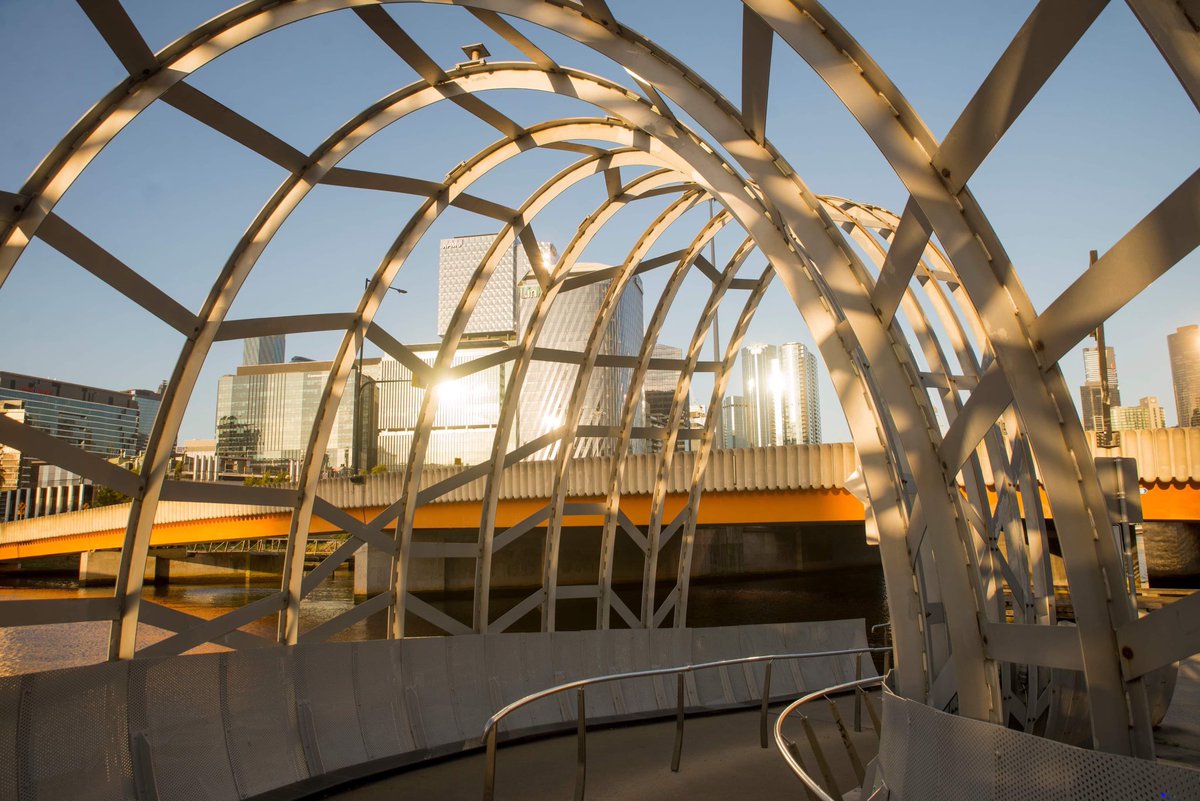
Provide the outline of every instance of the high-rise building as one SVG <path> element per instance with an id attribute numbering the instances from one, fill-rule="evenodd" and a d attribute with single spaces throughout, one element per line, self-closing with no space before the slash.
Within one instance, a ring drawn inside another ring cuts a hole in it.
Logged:
<path id="1" fill-rule="evenodd" d="M 675 393 L 679 385 L 681 374 L 679 370 L 668 370 L 650 369 L 647 373 L 643 383 L 644 417 L 647 426 L 654 428 L 664 428 L 668 424 L 673 405 Z M 653 348 L 652 359 L 682 360 L 682 349 L 673 346 L 657 344 Z M 676 450 L 684 450 L 688 447 L 690 440 L 679 438 L 676 443 Z M 655 440 L 650 443 L 650 452 L 661 452 L 662 442 Z M 679 428 L 686 428 L 686 414 L 680 414 Z M 682 407 L 685 411 L 690 405 L 690 394 L 684 398 Z"/>
<path id="2" fill-rule="evenodd" d="M 285 359 L 285 334 L 256 337 L 249 337 L 244 340 L 243 351 L 243 364 L 249 366 L 284 363 Z"/>
<path id="3" fill-rule="evenodd" d="M 748 406 L 746 398 L 740 395 L 725 397 L 722 404 L 722 442 L 719 446 L 723 448 L 741 448 L 750 447 L 751 441 L 749 437 Z"/>
<path id="4" fill-rule="evenodd" d="M 166 381 L 160 384 L 157 392 L 143 389 L 134 389 L 128 390 L 128 394 L 133 400 L 138 410 L 137 448 L 140 452 L 145 450 L 166 389 Z"/>
<path id="5" fill-rule="evenodd" d="M 1165 414 L 1156 396 L 1148 396 L 1140 399 L 1138 406 L 1116 406 L 1111 408 L 1112 431 L 1165 428 Z"/>
<path id="6" fill-rule="evenodd" d="M 1097 431 L 1103 427 L 1103 408 L 1099 361 L 1099 349 L 1095 347 L 1085 347 L 1083 351 L 1085 382 L 1080 388 L 1080 404 L 1081 420 L 1086 431 Z M 1113 347 L 1106 347 L 1108 383 L 1108 401 L 1110 408 L 1110 428 L 1116 429 L 1111 424 L 1112 418 L 1112 409 L 1120 406 L 1120 395 L 1115 353 Z"/>
<path id="7" fill-rule="evenodd" d="M 148 390 L 113 390 L 0 371 L 0 413 L 101 458 L 134 465 L 146 443 L 141 432 L 148 432 L 162 396 Z M 5 448 L 0 455 L 0 490 L 0 519 L 33 516 L 77 509 L 92 499 L 92 489 L 90 480 L 10 448 Z"/>
<path id="8" fill-rule="evenodd" d="M 438 393 L 436 414 L 433 419 L 425 462 L 432 465 L 477 464 L 490 459 L 502 402 L 512 367 L 511 362 L 503 362 L 472 373 L 462 378 L 437 384 L 432 391 Z M 407 462 L 415 428 L 426 389 L 413 381 L 413 374 L 409 368 L 389 357 L 384 357 L 378 366 L 377 387 L 379 463 L 393 468 Z M 460 343 L 451 365 L 457 367 L 509 347 L 505 341 L 477 341 Z M 413 352 L 426 364 L 433 364 L 438 354 L 438 344 L 412 347 Z"/>
<path id="9" fill-rule="evenodd" d="M 218 385 L 215 452 L 220 473 L 224 475 L 259 475 L 266 472 L 289 473 L 304 457 L 331 363 L 327 361 L 240 366 L 234 375 L 221 376 Z M 361 466 L 367 469 L 375 464 L 374 382 L 359 379 L 357 365 L 348 378 L 324 456 L 324 467 L 333 471 L 353 465 L 354 429 L 356 419 L 361 428 Z M 379 359 L 364 360 L 364 369 L 378 365 Z"/>
<path id="10" fill-rule="evenodd" d="M 1178 328 L 1176 332 L 1168 335 L 1168 346 L 1176 406 L 1178 425 L 1184 427 L 1200 427 L 1200 325 L 1189 325 Z"/>
<path id="11" fill-rule="evenodd" d="M 1085 383 L 1098 385 L 1100 381 L 1099 349 L 1095 347 L 1085 347 L 1083 353 L 1085 372 Z M 1118 386 L 1118 381 L 1115 356 L 1115 350 L 1111 347 L 1106 347 L 1107 369 L 1110 388 L 1115 390 Z"/>
<path id="12" fill-rule="evenodd" d="M 484 335 L 495 338 L 512 337 L 517 330 L 518 312 L 517 280 L 531 271 L 528 255 L 519 241 L 515 239 L 500 259 L 475 306 L 465 331 L 466 335 Z M 441 239 L 439 251 L 439 272 L 437 336 L 444 336 L 454 313 L 472 277 L 494 242 L 497 234 L 486 234 Z M 543 265 L 550 271 L 557 260 L 557 252 L 550 243 L 538 243 Z"/>
<path id="13" fill-rule="evenodd" d="M 815 355 L 801 343 L 786 343 L 780 346 L 761 344 L 752 344 L 741 351 L 744 396 L 746 402 L 748 443 L 755 446 L 795 444 L 820 444 L 821 430 Z"/>
<path id="14" fill-rule="evenodd" d="M 577 264 L 568 279 L 574 282 L 556 297 L 536 343 L 540 347 L 579 352 L 584 350 L 605 296 L 613 279 L 590 275 L 610 268 L 602 264 Z M 518 430 L 521 444 L 563 425 L 579 365 L 535 360 L 530 365 L 520 392 Z M 619 425 L 621 411 L 632 380 L 632 368 L 599 366 L 593 371 L 582 407 L 579 425 Z M 627 285 L 603 335 L 599 353 L 603 355 L 637 356 L 644 335 L 643 314 L 643 291 L 640 279 L 635 277 Z M 525 331 L 542 292 L 533 274 L 527 274 L 519 284 L 519 331 Z M 574 456 L 610 455 L 614 441 L 607 437 L 578 437 Z M 555 452 L 553 446 L 539 453 L 540 458 L 548 458 Z M 642 424 L 638 413 L 635 425 Z"/>

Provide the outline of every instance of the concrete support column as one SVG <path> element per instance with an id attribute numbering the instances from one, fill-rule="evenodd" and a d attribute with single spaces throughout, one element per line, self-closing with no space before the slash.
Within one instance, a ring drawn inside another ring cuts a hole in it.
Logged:
<path id="1" fill-rule="evenodd" d="M 82 585 L 107 584 L 115 582 L 120 562 L 120 553 L 113 551 L 88 551 L 80 554 L 79 571 L 79 580 Z"/>
<path id="2" fill-rule="evenodd" d="M 392 554 L 367 544 L 354 554 L 354 594 L 356 598 L 369 597 L 388 590 L 392 566 Z"/>
<path id="3" fill-rule="evenodd" d="M 102 585 L 115 583 L 120 565 L 121 554 L 117 551 L 87 551 L 81 553 L 79 559 L 79 580 L 81 585 Z M 154 578 L 158 568 L 156 559 L 152 557 L 147 560 L 146 567 L 146 578 Z"/>
<path id="4" fill-rule="evenodd" d="M 171 564 L 172 560 L 165 558 L 160 558 L 156 557 L 153 559 L 154 565 L 154 571 L 153 584 L 157 587 L 164 587 L 170 584 L 170 580 Z"/>

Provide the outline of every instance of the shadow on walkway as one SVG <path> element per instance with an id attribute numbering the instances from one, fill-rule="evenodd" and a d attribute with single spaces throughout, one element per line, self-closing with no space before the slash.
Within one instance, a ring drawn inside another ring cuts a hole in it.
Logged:
<path id="1" fill-rule="evenodd" d="M 674 720 L 588 730 L 586 801 L 630 801 L 634 799 L 782 799 L 805 798 L 801 782 L 789 770 L 770 736 L 768 749 L 760 748 L 758 709 L 687 717 L 680 773 L 672 773 L 669 768 L 674 735 Z M 496 801 L 557 801 L 573 798 L 576 764 L 576 738 L 570 734 L 499 746 L 497 753 Z M 480 751 L 413 768 L 369 783 L 313 797 L 347 801 L 397 801 L 410 798 L 425 801 L 459 801 L 482 798 L 484 754 Z M 827 704 L 814 702 L 803 709 L 811 718 L 843 791 L 857 785 Z M 864 761 L 874 756 L 878 744 L 865 709 L 862 732 L 853 736 Z M 816 770 L 800 724 L 793 719 L 786 728 L 789 736 L 801 743 L 806 764 Z M 849 725 L 853 700 L 847 696 L 840 699 L 842 713 Z M 770 726 L 774 725 L 779 706 L 770 711 Z"/>

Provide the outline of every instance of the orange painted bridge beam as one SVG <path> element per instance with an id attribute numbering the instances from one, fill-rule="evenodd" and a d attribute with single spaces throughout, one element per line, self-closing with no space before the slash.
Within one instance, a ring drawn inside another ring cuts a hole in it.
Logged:
<path id="1" fill-rule="evenodd" d="M 787 490 L 708 493 L 700 503 L 700 525 L 777 524 L 815 522 L 862 522 L 863 506 L 847 491 L 840 489 Z M 287 536 L 290 515 L 284 511 L 250 517 L 205 519 L 155 525 L 150 542 L 154 547 Z M 0 544 L 0 560 L 27 558 L 120 548 L 124 535 L 123 528 L 28 541 Z M 1141 497 L 1145 519 L 1163 521 L 1200 521 L 1200 482 L 1148 484 Z M 481 508 L 478 502 L 431 503 L 418 509 L 414 527 L 419 530 L 478 528 Z M 502 501 L 497 514 L 497 529 L 510 528 L 546 506 L 547 500 L 540 499 Z M 621 500 L 621 509 L 636 526 L 649 525 L 650 496 L 627 496 Z M 575 527 L 600 526 L 603 522 L 601 515 L 578 515 L 566 517 L 563 525 Z M 683 493 L 667 496 L 664 520 L 673 520 L 687 501 Z M 341 530 L 319 518 L 314 518 L 311 532 L 317 534 L 334 533 Z M 383 511 L 383 506 L 349 510 L 353 515 L 368 520 Z M 603 503 L 603 497 L 570 498 L 571 503 Z"/>
<path id="2" fill-rule="evenodd" d="M 863 520 L 863 506 L 846 490 L 763 491 L 710 494 L 700 503 L 700 525 L 756 524 L 800 522 L 851 522 Z M 152 547 L 288 536 L 290 513 L 275 512 L 251 517 L 213 518 L 155 525 L 151 538 Z M 16 543 L 0 544 L 0 560 L 28 558 L 96 550 L 120 549 L 124 536 L 123 528 Z M 432 503 L 418 508 L 414 525 L 417 530 L 446 529 L 477 529 L 480 523 L 481 506 L 479 502 Z M 497 530 L 502 530 L 520 522 L 547 506 L 547 499 L 503 500 L 497 511 Z M 637 526 L 648 526 L 651 501 L 650 496 L 628 496 L 621 500 L 621 509 Z M 664 518 L 670 522 L 686 504 L 686 493 L 667 495 Z M 602 526 L 601 515 L 575 515 L 564 518 L 564 525 L 573 527 Z M 310 532 L 318 534 L 341 532 L 338 528 L 315 516 Z M 383 511 L 383 506 L 347 510 L 356 517 L 367 521 Z M 604 497 L 572 497 L 570 503 L 604 503 Z"/>

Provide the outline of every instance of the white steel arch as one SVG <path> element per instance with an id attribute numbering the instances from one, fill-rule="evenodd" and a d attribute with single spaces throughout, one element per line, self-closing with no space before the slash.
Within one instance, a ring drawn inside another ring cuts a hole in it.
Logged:
<path id="1" fill-rule="evenodd" d="M 532 216 L 570 183 L 601 172 L 614 183 L 613 196 L 589 217 L 553 272 L 538 264 L 543 291 L 534 320 L 542 320 L 587 241 L 631 199 L 663 190 L 682 193 L 633 246 L 604 304 L 609 311 L 661 232 L 706 195 L 725 209 L 679 258 L 635 367 L 635 387 L 646 373 L 654 332 L 678 282 L 718 226 L 734 221 L 747 231 L 748 241 L 717 279 L 689 349 L 660 455 L 646 546 L 643 608 L 626 621 L 656 626 L 671 608 L 683 623 L 701 483 L 716 424 L 710 412 L 692 478 L 686 517 L 664 527 L 663 505 L 681 409 L 711 317 L 752 246 L 770 263 L 748 297 L 715 379 L 711 408 L 718 411 L 736 348 L 769 281 L 778 276 L 809 326 L 834 379 L 861 461 L 888 584 L 901 693 L 972 717 L 1036 728 L 1044 713 L 1047 670 L 1070 666 L 1086 675 L 1095 746 L 1115 753 L 1153 755 L 1142 676 L 1200 647 L 1194 633 L 1166 646 L 1150 644 L 1179 614 L 1198 615 L 1197 603 L 1139 620 L 1128 594 L 1095 468 L 1056 361 L 1082 338 L 1196 247 L 1200 229 L 1200 174 L 1194 172 L 1039 316 L 966 183 L 1106 4 L 1040 2 L 942 143 L 854 38 L 816 0 L 744 0 L 742 109 L 737 109 L 694 72 L 614 18 L 604 1 L 468 0 L 438 3 L 465 7 L 530 58 L 530 63 L 474 64 L 443 71 L 380 6 L 366 0 L 251 0 L 153 54 L 115 0 L 84 6 L 130 73 L 67 134 L 18 192 L 3 195 L 0 289 L 31 240 L 42 237 L 182 334 L 186 340 L 168 386 L 140 475 L 131 475 L 26 426 L 0 419 L 0 439 L 133 496 L 116 594 L 104 604 L 66 604 L 35 614 L 27 604 L 0 611 L 2 621 L 113 619 L 110 658 L 133 657 L 138 622 L 158 613 L 140 597 L 156 504 L 166 498 L 284 504 L 294 508 L 281 590 L 217 621 L 199 622 L 148 652 L 179 652 L 207 640 L 237 646 L 256 644 L 239 626 L 278 611 L 280 643 L 300 640 L 298 607 L 307 593 L 364 542 L 394 554 L 392 587 L 341 620 L 389 609 L 391 636 L 403 636 L 411 539 L 427 439 L 436 405 L 427 392 L 406 468 L 403 496 L 373 522 L 360 524 L 315 494 L 320 461 L 358 342 L 364 337 L 433 377 L 448 371 L 475 302 L 502 249 L 518 239 L 533 253 Z M 102 148 L 151 103 L 160 99 L 285 168 L 289 175 L 255 218 L 219 273 L 201 310 L 193 314 L 53 213 L 59 200 Z M 212 343 L 266 333 L 343 331 L 297 487 L 279 489 L 188 486 L 167 479 L 171 447 Z M 385 98 L 344 126 L 306 155 L 186 84 L 187 76 L 221 54 L 290 22 L 345 9 L 353 10 L 422 80 Z M 312 187 L 322 183 L 425 195 L 426 201 L 402 231 L 353 312 L 229 321 L 226 312 L 271 237 Z M 813 194 L 766 138 L 770 56 L 776 37 L 806 60 L 863 127 L 911 196 L 902 215 Z M 372 321 L 388 287 L 427 226 L 450 204 L 504 221 L 504 232 L 471 281 L 432 369 Z M 448 99 L 499 130 L 505 137 L 436 183 L 338 168 L 338 161 L 364 140 L 409 112 Z M 542 607 L 544 627 L 553 630 L 557 579 L 554 555 L 567 505 L 566 478 L 579 409 L 597 355 L 594 344 L 583 354 L 567 426 L 534 447 L 505 452 L 518 391 L 508 393 L 490 463 L 464 475 L 487 482 L 478 543 L 473 626 L 442 620 L 449 630 L 489 630 L 490 574 L 500 479 L 506 466 L 559 439 L 542 590 L 518 609 Z M 517 210 L 467 194 L 470 183 L 531 145 L 578 151 L 585 157 L 546 184 Z M 1130 0 L 1129 4 L 1192 100 L 1200 107 L 1200 44 L 1183 6 L 1168 0 Z M 607 120 L 559 120 L 525 129 L 486 103 L 479 95 L 504 88 L 569 94 L 602 110 Z M 595 49 L 637 76 L 629 87 L 563 67 L 498 16 L 526 19 Z M 596 593 L 598 626 L 609 623 L 612 543 L 618 527 L 621 468 L 633 433 L 633 389 L 618 427 Z M 1056 626 L 1040 480 L 1055 519 L 1078 625 Z M 353 538 L 319 568 L 303 575 L 304 544 L 314 514 L 344 528 Z M 653 589 L 661 540 L 677 531 L 682 539 L 675 592 L 659 607 Z M 536 321 L 513 355 L 515 380 L 537 355 Z M 618 178 L 624 164 L 659 168 L 625 185 Z M 664 95 L 699 124 L 694 132 L 674 118 Z M 936 423 L 930 388 L 949 419 L 945 431 Z M 1014 696 L 1018 668 L 1028 677 L 1025 696 Z M 733 156 L 727 165 L 706 139 Z M 609 142 L 609 152 L 579 140 Z M 998 497 L 990 506 L 987 475 Z"/>

